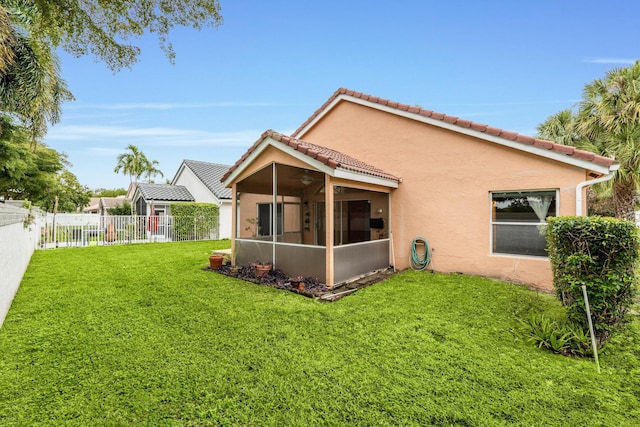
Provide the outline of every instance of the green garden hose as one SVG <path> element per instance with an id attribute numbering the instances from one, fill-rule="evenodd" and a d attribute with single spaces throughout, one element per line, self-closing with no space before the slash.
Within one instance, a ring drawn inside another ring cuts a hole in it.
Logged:
<path id="1" fill-rule="evenodd" d="M 430 264 L 432 255 L 428 242 L 424 237 L 418 236 L 412 240 L 411 252 L 410 265 L 413 270 L 423 270 Z M 418 252 L 417 247 L 418 244 L 424 244 L 424 252 L 421 256 Z"/>

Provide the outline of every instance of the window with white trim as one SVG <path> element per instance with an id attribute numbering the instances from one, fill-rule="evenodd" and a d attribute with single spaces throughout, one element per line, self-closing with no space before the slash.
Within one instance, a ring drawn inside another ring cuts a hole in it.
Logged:
<path id="1" fill-rule="evenodd" d="M 492 211 L 491 223 L 492 231 L 492 253 L 503 254 L 539 256 L 547 257 L 544 229 L 547 217 L 557 215 L 557 190 L 552 190 L 541 191 L 495 192 L 491 193 Z"/>

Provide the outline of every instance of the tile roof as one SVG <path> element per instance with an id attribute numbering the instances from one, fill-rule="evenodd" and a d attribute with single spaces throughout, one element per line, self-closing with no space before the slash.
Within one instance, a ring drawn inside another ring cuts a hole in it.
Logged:
<path id="1" fill-rule="evenodd" d="M 593 153 L 549 141 L 522 135 L 486 125 L 428 110 L 418 107 L 400 103 L 350 90 L 341 87 L 291 135 L 296 136 L 319 116 L 340 96 L 347 96 L 359 99 L 397 110 L 401 112 L 406 112 L 437 120 L 463 128 L 468 128 L 472 130 L 519 143 L 553 151 L 582 160 L 588 161 L 601 166 L 609 167 L 615 163 L 615 159 L 597 155 Z"/>
<path id="2" fill-rule="evenodd" d="M 187 188 L 181 185 L 158 184 L 144 183 L 138 183 L 137 187 L 143 198 L 147 201 L 151 200 L 174 201 L 195 201 L 194 197 L 190 193 Z"/>
<path id="3" fill-rule="evenodd" d="M 229 169 L 230 165 L 225 165 L 193 160 L 184 160 L 183 162 L 210 191 L 219 199 L 231 199 L 232 197 L 231 189 L 225 188 L 221 181 L 221 179 Z"/>
<path id="4" fill-rule="evenodd" d="M 287 136 L 272 130 L 267 130 L 261 136 L 249 149 L 227 172 L 221 179 L 223 181 L 248 157 L 260 144 L 266 138 L 270 138 L 288 146 L 305 155 L 320 162 L 334 170 L 340 169 L 348 171 L 393 181 L 399 182 L 400 178 L 379 169 L 343 153 L 315 144 Z"/>
<path id="5" fill-rule="evenodd" d="M 115 207 L 118 205 L 123 205 L 125 201 L 130 202 L 123 196 L 119 197 L 103 197 L 99 199 L 99 204 L 104 207 L 109 208 Z"/>

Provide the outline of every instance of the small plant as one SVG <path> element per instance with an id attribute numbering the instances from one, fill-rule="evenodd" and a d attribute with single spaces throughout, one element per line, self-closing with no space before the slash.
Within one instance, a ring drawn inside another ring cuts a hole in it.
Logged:
<path id="1" fill-rule="evenodd" d="M 592 356 L 593 353 L 590 336 L 582 326 L 575 324 L 571 324 L 569 328 L 571 335 L 571 341 L 570 341 L 572 353 L 579 356 Z"/>
<path id="2" fill-rule="evenodd" d="M 35 220 L 35 216 L 32 209 L 33 207 L 31 202 L 27 200 L 23 203 L 23 208 L 28 210 L 27 214 L 23 221 L 23 224 L 24 228 L 28 228 Z"/>
<path id="3" fill-rule="evenodd" d="M 524 324 L 528 327 L 530 335 L 529 340 L 540 348 L 546 348 L 556 353 L 566 354 L 568 349 L 570 348 L 568 342 L 570 338 L 571 334 L 560 327 L 558 323 L 543 315 L 531 315 L 528 322 Z"/>
<path id="4" fill-rule="evenodd" d="M 527 321 L 523 322 L 529 334 L 529 341 L 535 344 L 540 348 L 546 348 L 553 352 L 567 356 L 589 356 L 592 354 L 590 337 L 580 325 L 574 323 L 552 320 L 543 314 L 539 315 L 532 314 Z"/>
<path id="5" fill-rule="evenodd" d="M 251 217 L 253 218 L 248 218 L 247 217 L 246 222 L 250 224 L 246 227 L 245 226 L 245 231 L 250 231 L 252 237 L 257 237 L 258 234 L 260 230 L 258 217 Z"/>

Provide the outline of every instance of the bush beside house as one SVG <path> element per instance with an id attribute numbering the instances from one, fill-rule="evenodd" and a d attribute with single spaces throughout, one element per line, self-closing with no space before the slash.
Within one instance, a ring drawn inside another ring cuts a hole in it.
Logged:
<path id="1" fill-rule="evenodd" d="M 553 273 L 553 283 L 557 296 L 568 311 L 569 320 L 586 328 L 587 324 L 585 304 L 581 285 L 586 286 L 598 346 L 602 347 L 614 331 L 621 327 L 638 291 L 638 279 L 637 270 L 640 251 L 638 228 L 631 222 L 612 218 L 594 217 L 557 217 L 548 219 L 548 225 L 546 231 L 548 251 Z"/>

